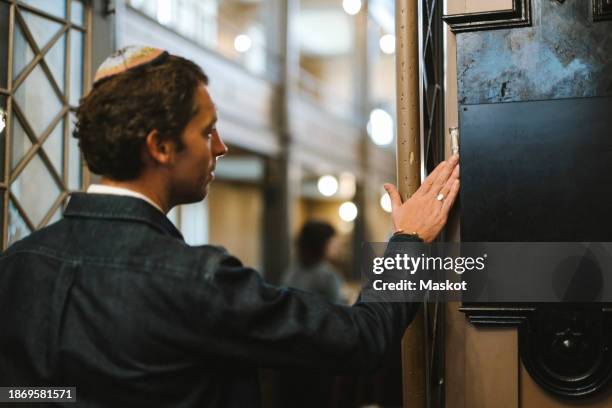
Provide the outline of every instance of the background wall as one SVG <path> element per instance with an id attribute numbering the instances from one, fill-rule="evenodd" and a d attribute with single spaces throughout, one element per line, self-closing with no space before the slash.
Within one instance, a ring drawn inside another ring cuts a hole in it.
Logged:
<path id="1" fill-rule="evenodd" d="M 262 237 L 262 215 L 263 211 L 262 194 L 260 188 L 252 185 L 226 182 L 216 180 L 210 187 L 208 198 L 210 214 L 216 214 L 209 219 L 210 230 L 209 235 L 210 242 L 226 247 L 230 253 L 236 256 L 246 265 L 254 268 L 265 274 L 261 269 L 262 261 L 262 249 L 261 245 Z"/>

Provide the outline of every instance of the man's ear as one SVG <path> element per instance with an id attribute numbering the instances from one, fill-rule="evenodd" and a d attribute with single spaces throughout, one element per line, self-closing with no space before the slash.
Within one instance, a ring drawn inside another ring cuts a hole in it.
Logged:
<path id="1" fill-rule="evenodd" d="M 165 139 L 161 137 L 156 129 L 154 129 L 146 136 L 145 143 L 145 151 L 152 161 L 158 164 L 164 165 L 174 162 L 175 146 L 173 141 L 169 139 Z"/>

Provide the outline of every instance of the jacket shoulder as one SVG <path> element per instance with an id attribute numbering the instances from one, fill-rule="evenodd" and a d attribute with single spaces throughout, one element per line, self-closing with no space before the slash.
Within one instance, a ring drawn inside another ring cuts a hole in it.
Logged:
<path id="1" fill-rule="evenodd" d="M 16 242 L 0 254 L 0 260 L 16 256 L 22 257 L 27 264 L 27 258 L 52 258 L 62 262 L 69 262 L 95 268 L 102 267 L 148 274 L 152 273 L 156 274 L 171 275 L 176 278 L 201 280 L 203 276 L 218 270 L 223 259 L 231 258 L 225 248 L 213 245 L 190 246 L 183 241 L 174 237 L 157 233 L 138 233 L 131 237 L 125 235 L 120 228 L 113 237 L 107 234 L 87 239 L 81 227 L 76 232 L 70 224 L 61 221 L 36 231 Z"/>

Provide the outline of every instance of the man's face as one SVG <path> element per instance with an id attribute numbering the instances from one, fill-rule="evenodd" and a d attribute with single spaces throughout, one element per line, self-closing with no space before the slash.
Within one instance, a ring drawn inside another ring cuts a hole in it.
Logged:
<path id="1" fill-rule="evenodd" d="M 171 196 L 175 205 L 200 201 L 207 195 L 209 183 L 214 179 L 214 171 L 216 164 L 216 159 L 226 153 L 227 149 L 216 129 L 217 114 L 215 106 L 204 84 L 200 84 L 196 90 L 195 101 L 197 108 L 197 113 L 187 125 L 181 137 L 184 148 L 176 153 L 171 173 Z"/>

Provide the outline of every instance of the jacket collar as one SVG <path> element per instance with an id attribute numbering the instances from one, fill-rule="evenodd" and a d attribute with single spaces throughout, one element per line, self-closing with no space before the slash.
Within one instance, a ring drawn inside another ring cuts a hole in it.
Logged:
<path id="1" fill-rule="evenodd" d="M 161 212 L 150 204 L 143 200 L 135 197 L 103 194 L 72 193 L 64 213 L 64 217 L 71 218 L 88 218 L 124 220 L 128 220 L 147 224 L 164 234 L 169 235 L 181 240 L 184 240 L 183 236 L 167 217 Z"/>

